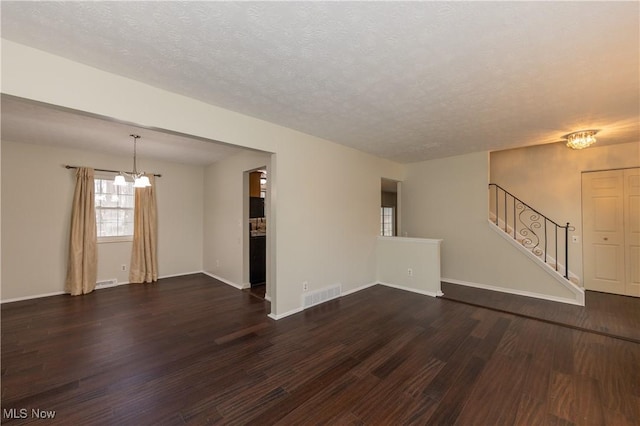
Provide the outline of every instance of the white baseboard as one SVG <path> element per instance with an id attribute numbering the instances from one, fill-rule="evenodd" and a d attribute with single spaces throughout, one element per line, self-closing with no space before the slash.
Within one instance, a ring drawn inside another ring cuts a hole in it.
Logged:
<path id="1" fill-rule="evenodd" d="M 340 297 L 346 296 L 369 288 L 378 284 L 397 289 L 411 292 L 432 297 L 435 297 L 443 295 L 441 291 L 433 292 L 422 290 L 415 289 L 397 285 L 386 283 L 376 281 L 376 282 L 369 283 L 346 291 L 341 293 Z M 268 317 L 277 320 L 299 313 L 306 309 L 302 307 L 300 307 L 289 311 L 282 314 L 268 314 Z M 335 298 L 330 300 L 336 300 Z"/>
<path id="2" fill-rule="evenodd" d="M 228 280 L 206 271 L 198 271 L 208 276 L 224 283 L 233 287 L 237 289 L 243 290 L 244 289 L 250 288 L 250 284 L 245 284 L 241 285 Z"/>
<path id="3" fill-rule="evenodd" d="M 369 283 L 346 291 L 341 293 L 341 297 L 349 295 L 366 289 L 376 285 L 379 284 L 377 281 L 375 282 Z"/>
<path id="4" fill-rule="evenodd" d="M 270 296 L 265 294 L 265 300 L 269 302 L 271 302 L 271 298 Z"/>
<path id="5" fill-rule="evenodd" d="M 286 317 L 302 312 L 305 308 L 300 307 L 281 314 L 274 314 L 272 313 L 268 314 L 268 317 L 275 320 L 279 320 Z"/>
<path id="6" fill-rule="evenodd" d="M 406 287 L 388 283 L 380 282 L 378 282 L 378 284 L 393 288 L 402 290 L 415 293 L 432 297 L 437 297 L 443 295 L 441 291 L 434 292 Z"/>
<path id="7" fill-rule="evenodd" d="M 178 277 L 197 274 L 204 272 L 202 271 L 192 271 L 194 272 L 176 273 L 178 274 L 163 275 L 158 277 L 158 280 L 169 278 Z M 128 281 L 124 281 L 122 282 L 117 282 L 117 284 L 98 287 L 97 286 L 95 290 L 101 290 L 101 289 L 117 287 L 118 286 L 132 284 Z M 146 282 L 144 283 L 135 283 L 138 284 L 149 284 Z"/>
<path id="8" fill-rule="evenodd" d="M 184 276 L 188 275 L 192 275 L 201 273 L 205 273 L 201 270 L 197 270 L 199 271 L 187 272 L 174 274 L 159 276 L 158 279 L 162 279 L 169 278 Z"/>
<path id="9" fill-rule="evenodd" d="M 575 294 L 579 299 L 581 290 L 584 298 L 584 288 L 579 285 L 577 285 L 565 278 L 562 273 L 556 271 L 548 264 L 543 262 L 534 254 L 517 241 L 512 238 L 512 237 L 490 220 L 487 221 L 491 229 L 510 244 L 527 256 L 535 265 L 539 267 L 558 282 Z M 580 283 L 580 277 L 570 271 L 568 276 L 575 278 Z M 564 271 L 564 266 L 562 266 L 562 270 Z"/>
<path id="10" fill-rule="evenodd" d="M 46 297 L 68 294 L 64 291 L 59 291 L 55 292 L 34 295 L 0 300 L 0 304 L 8 303 L 26 300 L 36 299 Z M 189 272 L 174 274 L 159 276 L 158 280 L 159 279 L 169 278 L 203 273 L 226 283 L 235 287 L 235 285 L 225 281 L 221 278 L 214 276 L 203 271 L 192 271 L 194 272 Z M 95 289 L 95 291 L 103 290 L 103 289 L 116 287 L 130 284 L 130 282 L 125 281 L 123 282 L 119 282 L 115 285 L 103 286 Z"/>
<path id="11" fill-rule="evenodd" d="M 200 270 L 198 271 L 189 272 L 173 274 L 158 276 L 158 280 L 169 278 L 178 277 L 202 273 L 204 272 Z M 117 287 L 118 286 L 132 284 L 128 281 L 125 281 L 121 282 L 117 282 L 117 284 L 111 285 L 107 285 L 99 287 L 96 287 L 95 290 L 101 290 L 107 288 Z M 144 283 L 135 283 L 138 284 L 149 284 L 146 282 Z"/>
<path id="12" fill-rule="evenodd" d="M 303 306 L 289 311 L 282 314 L 268 314 L 268 317 L 275 320 L 278 320 L 286 317 L 292 315 L 299 313 L 305 310 Z M 341 297 L 349 295 L 371 287 L 380 283 L 376 282 L 372 282 L 346 291 L 340 294 L 340 295 L 337 299 Z M 330 300 L 336 300 L 335 298 Z M 318 306 L 317 304 L 313 306 Z M 308 307 L 311 308 L 312 306 Z"/>
<path id="13" fill-rule="evenodd" d="M 584 306 L 584 298 L 580 300 L 566 298 L 538 293 L 501 287 L 465 281 L 442 277 L 440 281 L 444 282 L 482 289 L 517 295 L 552 301 L 557 302 L 581 306 Z"/>
<path id="14" fill-rule="evenodd" d="M 55 296 L 66 294 L 64 291 L 57 291 L 59 292 L 55 292 L 35 295 L 31 296 L 27 296 L 7 299 L 0 300 L 0 304 L 15 302 L 34 299 L 46 297 Z"/>

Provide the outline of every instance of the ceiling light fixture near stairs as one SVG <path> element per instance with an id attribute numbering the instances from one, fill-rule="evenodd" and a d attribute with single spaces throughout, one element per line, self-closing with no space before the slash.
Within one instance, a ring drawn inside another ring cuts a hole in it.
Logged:
<path id="1" fill-rule="evenodd" d="M 134 140 L 134 147 L 133 168 L 133 172 L 131 173 L 120 171 L 118 175 L 114 179 L 114 185 L 118 186 L 122 186 L 126 185 L 126 181 L 125 176 L 134 179 L 134 187 L 147 187 L 151 186 L 149 178 L 145 174 L 144 172 L 140 173 L 137 172 L 137 140 L 141 137 L 138 135 L 132 134 L 130 135 Z"/>
<path id="2" fill-rule="evenodd" d="M 598 130 L 580 130 L 563 136 L 563 139 L 567 140 L 566 144 L 568 148 L 575 149 L 583 149 L 588 147 L 596 142 L 595 136 Z"/>

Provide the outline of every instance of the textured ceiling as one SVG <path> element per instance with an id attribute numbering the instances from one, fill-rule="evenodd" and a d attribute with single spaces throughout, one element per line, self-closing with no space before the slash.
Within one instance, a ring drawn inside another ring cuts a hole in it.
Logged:
<path id="1" fill-rule="evenodd" d="M 87 150 L 116 155 L 133 155 L 133 141 L 129 134 L 137 134 L 141 136 L 137 144 L 137 150 L 142 160 L 149 158 L 188 164 L 206 166 L 242 150 L 234 146 L 153 129 L 143 128 L 128 124 L 50 106 L 9 96 L 3 95 L 1 104 L 2 118 L 2 140 Z"/>
<path id="2" fill-rule="evenodd" d="M 601 144 L 640 141 L 639 24 L 640 6 L 639 2 L 20 2 L 2 1 L 2 37 L 181 94 L 401 162 L 410 162 L 483 150 L 491 150 L 558 141 L 561 135 L 583 128 L 599 128 Z"/>

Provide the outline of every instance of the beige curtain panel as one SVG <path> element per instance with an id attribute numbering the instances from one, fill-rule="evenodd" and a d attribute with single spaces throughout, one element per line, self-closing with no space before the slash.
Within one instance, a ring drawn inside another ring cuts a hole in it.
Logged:
<path id="1" fill-rule="evenodd" d="M 148 175 L 151 183 L 151 187 L 140 188 L 136 188 L 135 199 L 134 222 L 134 231 L 129 278 L 130 283 L 154 282 L 158 280 L 157 243 L 157 207 L 155 189 L 155 180 L 153 175 Z"/>
<path id="2" fill-rule="evenodd" d="M 97 277 L 97 238 L 94 193 L 94 170 L 90 168 L 77 168 L 76 175 L 76 182 L 72 208 L 69 250 L 65 291 L 73 295 L 79 295 L 92 292 L 95 288 Z"/>

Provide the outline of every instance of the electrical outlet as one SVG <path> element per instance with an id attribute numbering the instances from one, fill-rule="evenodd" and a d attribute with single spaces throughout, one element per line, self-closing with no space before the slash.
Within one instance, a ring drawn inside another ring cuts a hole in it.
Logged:
<path id="1" fill-rule="evenodd" d="M 575 243 L 579 243 L 580 241 L 580 237 L 578 236 L 572 236 L 572 242 Z"/>
<path id="2" fill-rule="evenodd" d="M 216 261 L 216 267 L 219 267 L 220 266 L 220 262 L 218 258 Z"/>
<path id="3" fill-rule="evenodd" d="M 126 264 L 122 264 L 121 267 L 121 271 L 127 271 L 127 266 Z"/>
<path id="4" fill-rule="evenodd" d="M 302 286 L 304 292 L 308 291 L 308 283 L 307 281 L 303 281 Z"/>
<path id="5" fill-rule="evenodd" d="M 413 270 L 412 268 L 408 268 L 407 271 L 407 275 L 410 277 L 414 276 L 413 275 Z"/>

